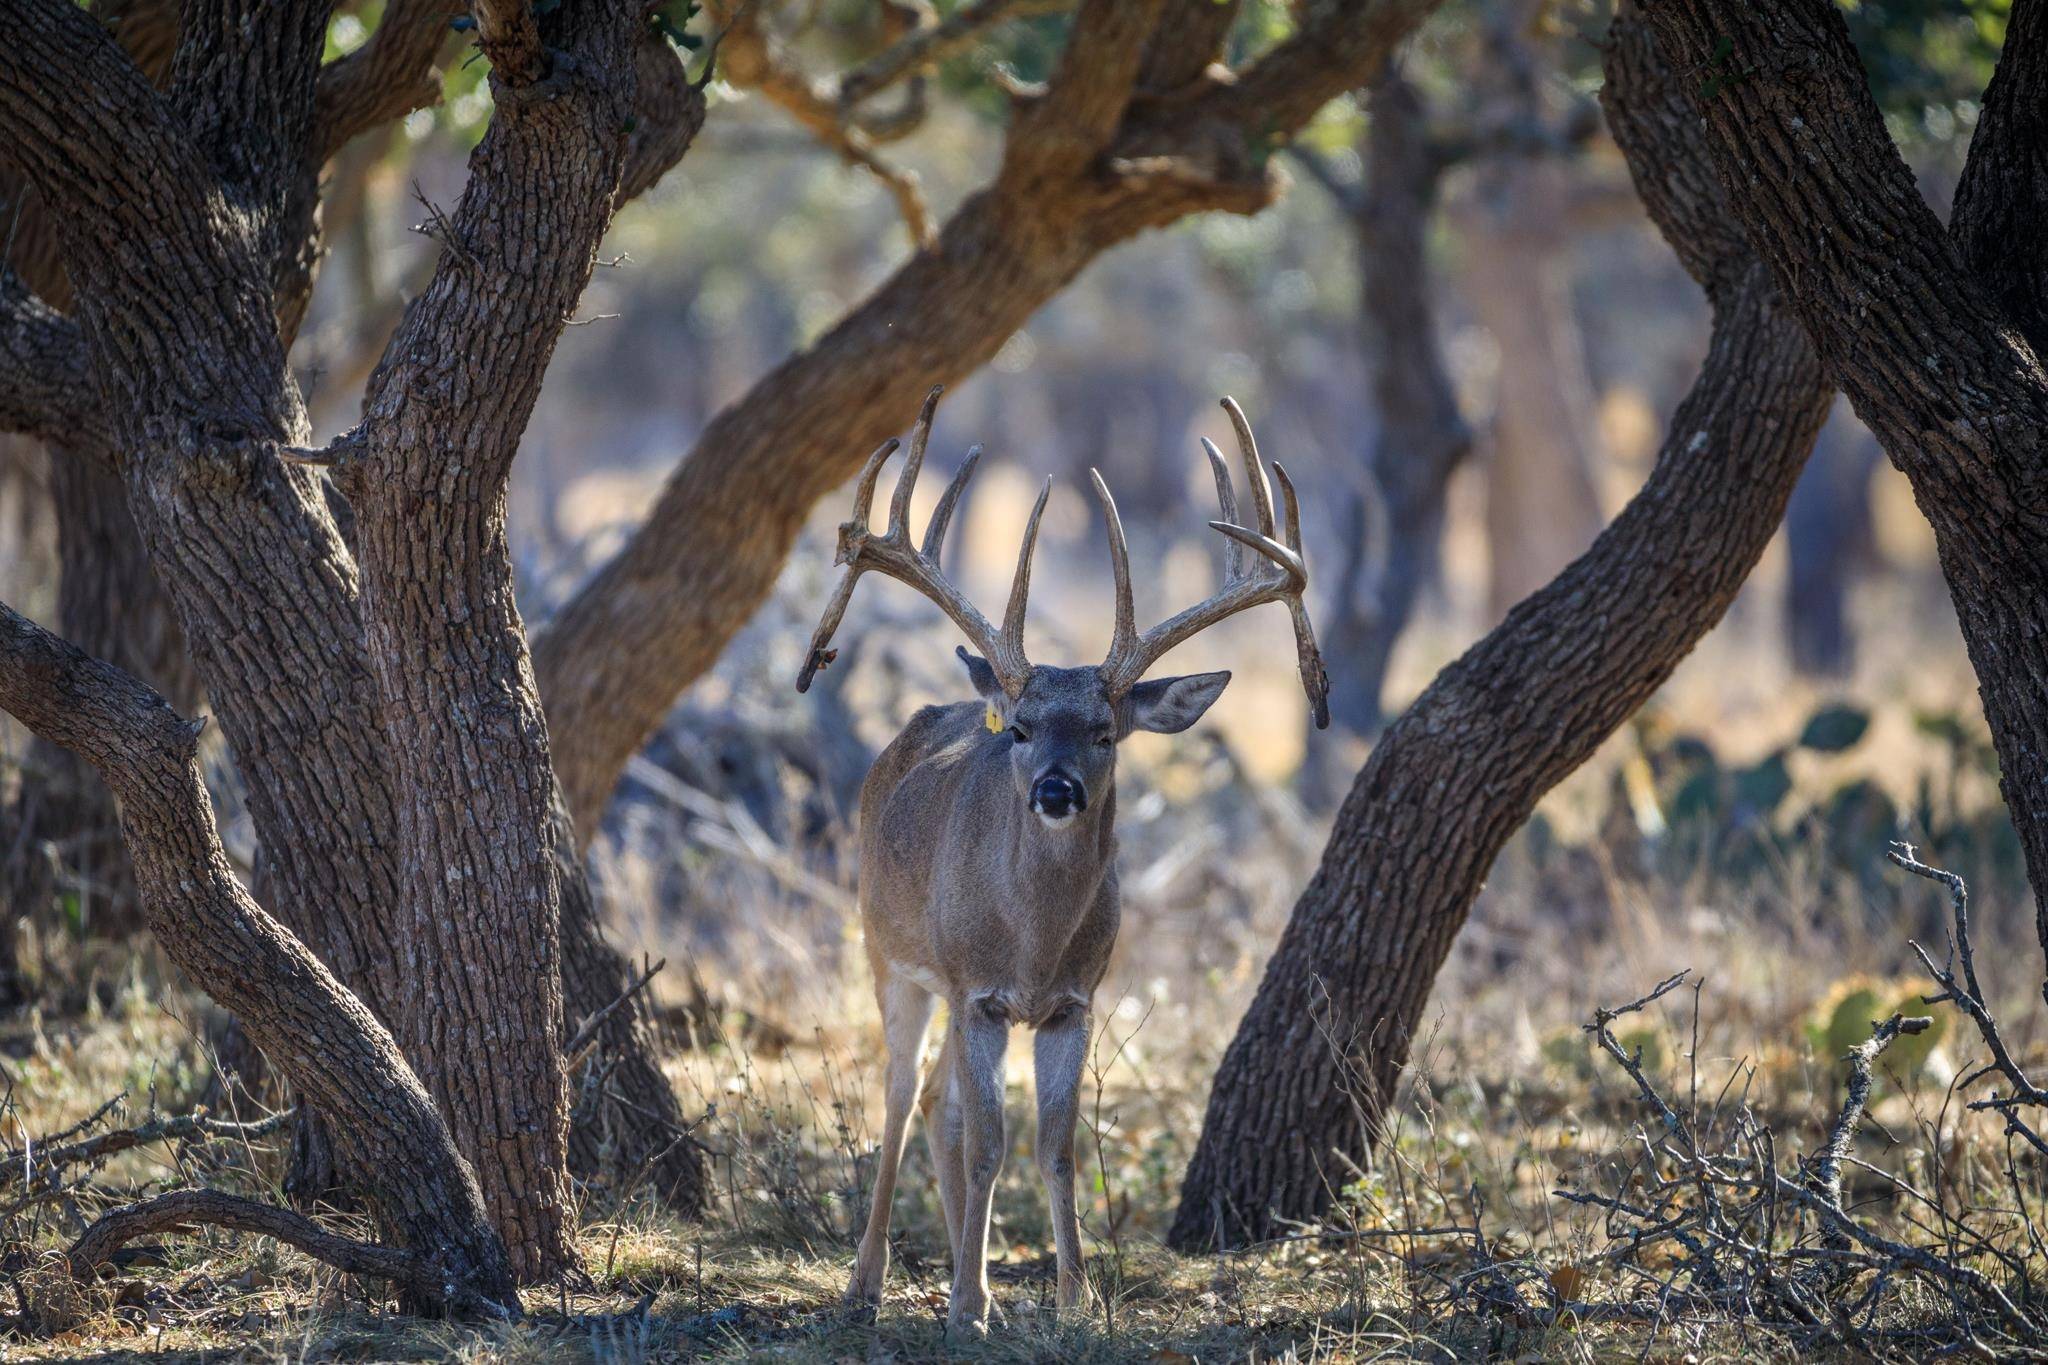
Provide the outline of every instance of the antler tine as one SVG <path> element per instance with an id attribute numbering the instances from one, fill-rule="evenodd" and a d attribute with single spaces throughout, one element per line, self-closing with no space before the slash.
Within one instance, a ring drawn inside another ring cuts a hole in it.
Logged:
<path id="1" fill-rule="evenodd" d="M 1297 594 L 1286 599 L 1289 609 L 1297 645 L 1299 675 L 1311 707 L 1313 720 L 1317 729 L 1328 729 L 1330 717 L 1328 705 L 1329 679 L 1315 639 L 1312 625 L 1302 598 Z"/>
<path id="2" fill-rule="evenodd" d="M 848 523 L 843 526 L 839 562 L 847 562 L 846 527 L 857 527 L 863 532 L 867 532 L 873 497 L 881 470 L 888 459 L 901 446 L 897 438 L 891 437 L 882 443 L 870 457 L 859 476 L 852 513 Z"/>
<path id="3" fill-rule="evenodd" d="M 980 444 L 974 444 L 968 451 L 932 514 L 921 549 L 921 555 L 937 569 L 951 517 L 966 485 L 974 473 L 984 449 Z"/>
<path id="4" fill-rule="evenodd" d="M 907 459 L 892 498 L 887 534 L 894 538 L 900 533 L 907 542 L 909 508 L 915 485 L 921 471 L 938 400 L 944 386 L 933 386 L 925 399 L 912 432 Z"/>
<path id="5" fill-rule="evenodd" d="M 838 652 L 828 647 L 849 602 L 861 570 L 856 564 L 843 574 L 831 597 L 814 633 L 796 682 L 796 688 L 799 693 L 807 692 L 817 672 L 834 661 Z"/>
<path id="6" fill-rule="evenodd" d="M 1272 466 L 1280 488 L 1284 526 L 1276 521 L 1270 486 L 1247 420 L 1232 399 L 1223 402 L 1235 428 L 1252 487 L 1258 529 L 1237 525 L 1237 506 L 1227 467 L 1212 442 L 1202 441 L 1214 474 L 1224 519 L 1208 523 L 1227 538 L 1225 583 L 1215 594 L 1137 636 L 1128 624 L 1128 551 L 1105 483 L 1096 475 L 1096 488 L 1109 522 L 1113 564 L 1117 572 L 1119 602 L 1117 635 L 1101 671 L 1112 699 L 1124 697 L 1156 660 L 1194 635 L 1239 612 L 1269 602 L 1284 602 L 1293 621 L 1301 680 L 1319 729 L 1328 726 L 1328 681 L 1302 595 L 1307 587 L 1307 569 L 1302 555 L 1298 493 L 1282 467 Z M 1248 569 L 1243 553 L 1247 548 L 1272 568 Z"/>
<path id="7" fill-rule="evenodd" d="M 1112 494 L 1099 470 L 1091 468 L 1091 481 L 1104 516 L 1114 582 L 1114 625 L 1109 657 L 1114 660 L 1127 653 L 1137 642 L 1134 601 L 1126 536 Z"/>
<path id="8" fill-rule="evenodd" d="M 1298 498 L 1291 480 L 1282 466 L 1276 460 L 1271 466 L 1276 480 L 1280 487 L 1283 511 L 1284 543 L 1299 556 L 1303 553 Z"/>
<path id="9" fill-rule="evenodd" d="M 1230 419 L 1245 464 L 1259 532 L 1269 537 L 1277 535 L 1271 493 L 1265 470 L 1248 419 L 1233 398 L 1226 397 L 1220 402 Z"/>
<path id="10" fill-rule="evenodd" d="M 1230 523 L 1212 520 L 1209 525 L 1233 541 L 1248 547 L 1281 569 L 1288 578 L 1287 590 L 1298 593 L 1306 584 L 1306 569 L 1301 557 L 1295 551 L 1271 538 Z"/>
<path id="11" fill-rule="evenodd" d="M 937 559 L 954 508 L 977 463 L 981 447 L 971 449 L 935 511 L 922 552 L 911 544 L 907 526 L 910 498 L 928 439 L 939 389 L 934 388 L 926 400 L 913 435 L 912 448 L 893 497 L 888 532 L 876 536 L 869 524 L 873 496 L 882 466 L 899 445 L 891 438 L 870 457 L 856 485 L 853 516 L 840 527 L 838 561 L 848 567 L 827 603 L 796 681 L 799 692 L 807 691 L 817 671 L 831 664 L 837 653 L 829 647 L 862 573 L 873 569 L 912 587 L 943 610 L 975 649 L 985 655 L 1010 696 L 1020 695 L 1031 671 L 1022 646 L 1022 620 L 1032 550 L 1051 481 L 1032 514 L 1004 633 L 999 634 L 986 618 L 939 570 Z"/>
<path id="12" fill-rule="evenodd" d="M 1018 562 L 1004 617 L 1000 639 L 1001 659 L 991 657 L 989 661 L 999 676 L 1007 682 L 1010 677 L 1017 677 L 1019 690 L 1030 669 L 1024 649 L 1024 632 L 1032 564 L 1040 523 L 1052 486 L 1052 479 L 1047 477 L 1029 518 L 1020 549 Z"/>
<path id="13" fill-rule="evenodd" d="M 1238 511 L 1234 488 L 1228 468 L 1220 451 L 1212 441 L 1205 437 L 1200 442 L 1209 462 L 1217 491 L 1222 520 L 1233 523 L 1238 520 Z M 1232 581 L 1241 576 L 1244 570 L 1244 558 L 1242 550 L 1233 542 L 1225 546 L 1225 581 Z"/>

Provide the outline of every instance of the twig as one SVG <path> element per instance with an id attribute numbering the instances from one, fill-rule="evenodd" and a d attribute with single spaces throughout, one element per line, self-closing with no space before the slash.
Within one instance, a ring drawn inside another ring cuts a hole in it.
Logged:
<path id="1" fill-rule="evenodd" d="M 568 1057 L 567 1070 L 573 1072 L 580 1068 L 589 1053 L 596 1045 L 598 1032 L 610 1017 L 647 986 L 667 965 L 665 957 L 651 965 L 617 997 L 584 1020 L 563 1050 Z"/>
<path id="2" fill-rule="evenodd" d="M 195 1114 L 153 1120 L 134 1127 L 110 1131 L 85 1140 L 56 1146 L 24 1146 L 22 1162 L 0 1164 L 0 1190 L 19 1182 L 31 1183 L 39 1173 L 45 1181 L 66 1166 L 94 1162 L 153 1142 L 223 1138 L 249 1139 L 264 1136 L 281 1128 L 297 1114 L 295 1109 L 282 1111 L 248 1123 L 226 1122 Z M 118 1099 L 101 1108 L 92 1121 L 104 1116 Z"/>

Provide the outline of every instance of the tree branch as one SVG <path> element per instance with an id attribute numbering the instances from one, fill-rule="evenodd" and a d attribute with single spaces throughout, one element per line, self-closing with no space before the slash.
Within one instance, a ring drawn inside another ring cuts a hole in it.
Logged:
<path id="1" fill-rule="evenodd" d="M 330 1233 L 297 1212 L 211 1189 L 190 1189 L 159 1195 L 106 1212 L 93 1222 L 65 1254 L 74 1278 L 89 1279 L 123 1246 L 143 1236 L 188 1231 L 193 1225 L 209 1225 L 271 1237 L 343 1272 L 385 1280 L 433 1292 L 432 1269 L 408 1252 Z M 450 1305 L 458 1311 L 483 1309 L 488 1316 L 510 1316 L 504 1305 L 468 1296 Z"/>
<path id="2" fill-rule="evenodd" d="M 935 24 L 915 30 L 879 54 L 842 75 L 835 91 L 842 119 L 851 120 L 857 107 L 900 81 L 920 75 L 973 46 L 988 29 L 1010 20 L 1058 12 L 1072 7 L 1073 0 L 971 0 Z"/>
<path id="3" fill-rule="evenodd" d="M 1955 193 L 1948 229 L 1966 266 L 1990 288 L 2000 308 L 2026 335 L 2038 354 L 2048 349 L 2048 0 L 2016 0 L 2007 21 L 2004 46 L 1993 78 L 1985 92 L 1965 167 Z"/>
<path id="4" fill-rule="evenodd" d="M 103 448 L 106 438 L 97 396 L 90 385 L 84 341 L 75 324 L 33 295 L 15 272 L 0 263 L 0 428 L 53 441 L 74 442 L 83 437 L 88 444 Z"/>
<path id="5" fill-rule="evenodd" d="M 892 195 L 918 249 L 928 249 L 936 238 L 930 212 L 915 174 L 891 164 L 876 151 L 870 136 L 846 117 L 835 87 L 807 76 L 762 24 L 758 5 L 746 0 L 717 4 L 715 10 L 727 25 L 719 44 L 720 68 L 727 80 L 740 87 L 755 90 L 790 116 L 824 147 L 875 177 Z"/>
<path id="6" fill-rule="evenodd" d="M 317 82 L 312 161 L 323 164 L 357 136 L 440 100 L 441 84 L 435 61 L 449 43 L 451 0 L 390 0 L 375 30 L 359 49 L 322 67 Z"/>

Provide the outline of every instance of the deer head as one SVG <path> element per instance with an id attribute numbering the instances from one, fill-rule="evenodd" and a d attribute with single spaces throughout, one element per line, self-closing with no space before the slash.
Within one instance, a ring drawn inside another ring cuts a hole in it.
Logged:
<path id="1" fill-rule="evenodd" d="M 1224 583 L 1219 592 L 1142 633 L 1137 630 L 1128 546 L 1113 498 L 1099 471 L 1091 471 L 1092 486 L 1105 516 L 1115 588 L 1114 630 L 1108 657 L 1097 667 L 1034 666 L 1025 655 L 1023 636 L 1033 552 L 1051 481 L 1042 488 L 1027 523 L 1000 631 L 942 575 L 938 561 L 952 514 L 979 461 L 981 446 L 972 447 L 935 510 L 920 548 L 911 542 L 907 515 L 941 389 L 934 387 L 920 412 L 883 535 L 873 534 L 868 519 L 881 468 L 899 446 L 892 437 L 869 458 L 856 487 L 853 516 L 840 527 L 837 562 L 848 566 L 822 617 L 797 680 L 800 693 L 837 654 L 829 646 L 860 575 L 872 569 L 905 582 L 934 602 L 953 620 L 974 648 L 957 651 L 977 692 L 989 707 L 991 728 L 1008 734 L 1017 793 L 1049 828 L 1065 828 L 1110 784 L 1116 744 L 1135 731 L 1178 733 L 1193 724 L 1221 694 L 1231 674 L 1217 672 L 1144 680 L 1157 659 L 1204 629 L 1240 611 L 1269 602 L 1285 602 L 1293 620 L 1300 676 L 1318 727 L 1328 726 L 1328 683 L 1302 595 L 1307 584 L 1296 491 L 1283 468 L 1273 464 L 1283 510 L 1277 520 L 1270 483 L 1248 422 L 1234 400 L 1224 398 L 1249 480 L 1256 526 L 1241 526 L 1233 482 L 1220 451 L 1204 439 L 1223 517 L 1209 524 L 1226 538 Z"/>

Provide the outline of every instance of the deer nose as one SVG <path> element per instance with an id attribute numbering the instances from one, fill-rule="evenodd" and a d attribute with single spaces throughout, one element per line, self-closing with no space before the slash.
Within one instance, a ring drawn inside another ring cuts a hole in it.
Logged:
<path id="1" fill-rule="evenodd" d="M 1055 771 L 1041 776 L 1034 784 L 1031 794 L 1031 805 L 1035 812 L 1056 819 L 1085 810 L 1086 802 L 1085 792 L 1080 783 L 1062 773 Z"/>

